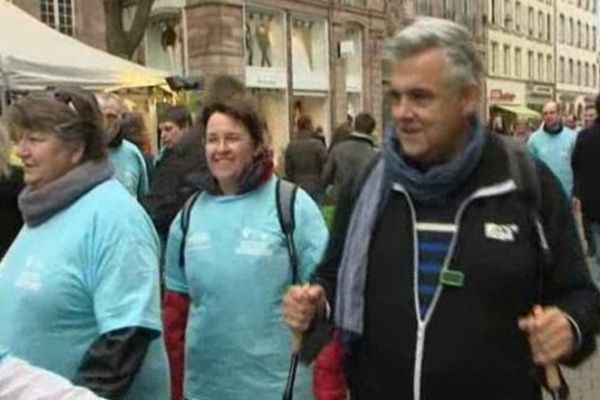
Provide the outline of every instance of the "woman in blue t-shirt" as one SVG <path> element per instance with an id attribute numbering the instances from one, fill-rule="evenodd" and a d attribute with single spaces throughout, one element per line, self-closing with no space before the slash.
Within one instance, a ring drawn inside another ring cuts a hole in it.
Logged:
<path id="1" fill-rule="evenodd" d="M 17 154 L 23 162 L 25 188 L 19 196 L 19 207 L 26 223 L 0 264 L 0 341 L 11 349 L 14 356 L 58 374 L 107 398 L 157 400 L 168 398 L 168 370 L 161 336 L 158 260 L 159 244 L 150 220 L 135 200 L 112 176 L 114 171 L 108 160 L 100 112 L 94 96 L 82 90 L 71 89 L 26 96 L 8 109 L 9 128 L 17 144 Z"/>
<path id="2" fill-rule="evenodd" d="M 170 355 L 173 399 L 206 400 L 279 400 L 284 392 L 293 340 L 282 322 L 281 307 L 282 296 L 293 281 L 284 234 L 278 220 L 276 195 L 277 179 L 274 174 L 272 155 L 264 143 L 262 119 L 248 99 L 237 99 L 209 104 L 203 112 L 202 123 L 206 128 L 204 149 L 211 177 L 207 190 L 198 196 L 186 211 L 189 218 L 178 215 L 172 224 L 166 251 L 166 298 L 165 309 L 168 347 Z M 327 240 L 327 230 L 318 207 L 304 191 L 298 190 L 293 207 L 295 223 L 294 240 L 299 262 L 298 274 L 301 281 L 307 281 L 321 259 Z M 296 382 L 296 399 L 312 399 L 311 370 L 301 366 Z"/>

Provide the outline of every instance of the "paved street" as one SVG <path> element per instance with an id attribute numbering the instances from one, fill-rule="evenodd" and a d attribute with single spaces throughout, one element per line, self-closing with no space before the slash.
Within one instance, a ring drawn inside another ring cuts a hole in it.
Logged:
<path id="1" fill-rule="evenodd" d="M 596 352 L 590 359 L 576 369 L 564 369 L 566 378 L 570 385 L 572 394 L 571 400 L 596 400 L 600 399 L 600 353 Z M 547 395 L 544 399 L 550 399 Z M 598 339 L 600 342 L 600 337 Z"/>

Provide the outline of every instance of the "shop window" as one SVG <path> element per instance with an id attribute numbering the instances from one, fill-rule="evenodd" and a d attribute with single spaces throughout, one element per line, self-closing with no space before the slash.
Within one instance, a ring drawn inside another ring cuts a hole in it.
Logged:
<path id="1" fill-rule="evenodd" d="M 272 68 L 277 67 L 284 68 L 286 64 L 285 37 L 284 29 L 283 14 L 268 10 L 256 9 L 249 7 L 246 10 L 246 14 L 244 30 L 245 57 L 246 65 L 252 67 Z"/>
<path id="2" fill-rule="evenodd" d="M 145 50 L 146 52 L 146 64 L 151 67 L 162 70 L 171 72 L 175 75 L 183 75 L 183 30 L 180 23 L 180 12 L 175 12 L 155 16 L 149 22 L 146 32 Z"/>

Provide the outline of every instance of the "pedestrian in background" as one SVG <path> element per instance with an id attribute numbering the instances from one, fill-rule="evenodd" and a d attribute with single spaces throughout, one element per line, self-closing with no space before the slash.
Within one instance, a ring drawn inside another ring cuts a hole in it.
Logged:
<path id="1" fill-rule="evenodd" d="M 14 166 L 9 163 L 10 147 L 10 141 L 7 132 L 1 122 L 0 125 L 0 209 L 2 212 L 0 218 L 0 261 L 6 252 L 21 228 L 23 223 L 20 211 L 18 210 L 17 198 L 24 185 L 23 182 L 23 172 L 21 168 Z"/>
<path id="2" fill-rule="evenodd" d="M 472 36 L 463 26 L 448 20 L 421 17 L 393 37 L 388 46 L 393 58 L 391 88 L 393 123 L 385 132 L 383 155 L 366 170 L 362 182 L 343 191 L 326 255 L 310 287 L 295 286 L 286 293 L 283 306 L 285 320 L 296 334 L 304 334 L 307 345 L 314 340 L 309 329 L 330 310 L 347 346 L 345 363 L 352 400 L 395 399 L 541 400 L 541 380 L 531 373 L 538 367 L 580 362 L 594 350 L 599 311 L 598 294 L 590 280 L 567 197 L 547 167 L 501 135 L 487 135 L 478 116 L 484 71 Z M 522 173 L 537 177 L 540 186 L 530 187 L 520 177 Z"/>
<path id="3" fill-rule="evenodd" d="M 562 124 L 562 114 L 560 104 L 555 101 L 550 101 L 543 106 L 543 123 L 541 127 L 531 135 L 527 143 L 530 152 L 537 158 L 544 162 L 550 169 L 560 182 L 569 199 L 573 193 L 573 173 L 571 164 L 571 160 L 577 136 L 574 131 Z"/>
<path id="4" fill-rule="evenodd" d="M 190 113 L 185 106 L 174 106 L 168 108 L 159 115 L 158 128 L 160 133 L 161 147 L 153 163 L 158 166 L 164 157 L 177 145 L 192 126 L 192 118 Z"/>
<path id="5" fill-rule="evenodd" d="M 368 113 L 360 113 L 355 119 L 354 131 L 342 142 L 333 148 L 330 153 L 321 178 L 323 184 L 326 188 L 331 185 L 328 196 L 333 204 L 337 203 L 341 189 L 352 182 L 366 166 L 376 153 L 377 151 L 373 135 L 376 125 L 374 118 Z"/>
<path id="6" fill-rule="evenodd" d="M 600 186 L 598 182 L 600 175 L 600 121 L 596 118 L 592 125 L 582 130 L 578 135 L 573 154 L 572 164 L 575 183 L 575 197 L 580 203 L 585 237 L 588 244 L 588 255 L 597 257 L 592 267 L 592 277 L 600 290 L 600 255 L 596 252 L 600 242 Z M 586 115 L 596 114 L 600 107 L 600 95 L 595 102 L 596 112 L 586 111 Z"/>
<path id="7" fill-rule="evenodd" d="M 201 122 L 205 129 L 204 149 L 211 176 L 211 184 L 174 219 L 169 236 L 166 253 L 166 280 L 165 315 L 173 381 L 172 400 L 182 399 L 181 376 L 184 371 L 183 397 L 198 400 L 280 400 L 286 383 L 292 340 L 290 332 L 284 327 L 279 304 L 292 278 L 288 249 L 278 218 L 276 189 L 278 178 L 273 173 L 272 153 L 264 145 L 261 117 L 250 100 L 239 98 L 211 103 L 204 109 Z M 294 241 L 299 262 L 298 274 L 301 281 L 307 281 L 321 259 L 327 240 L 327 230 L 318 207 L 302 189 L 298 189 L 293 206 L 295 222 Z M 296 399 L 312 399 L 311 370 L 301 367 L 296 378 Z"/>
<path id="8" fill-rule="evenodd" d="M 136 199 L 141 199 L 149 190 L 148 175 L 143 155 L 137 147 L 132 143 L 124 139 L 124 135 L 121 129 L 121 125 L 124 112 L 124 107 L 119 96 L 112 93 L 104 93 L 96 96 L 104 119 L 104 124 L 109 152 L 109 158 L 115 169 L 115 176 Z"/>
<path id="9" fill-rule="evenodd" d="M 322 202 L 324 189 L 321 181 L 321 177 L 327 158 L 327 152 L 326 148 L 322 142 L 314 136 L 314 131 L 312 121 L 309 116 L 304 115 L 299 118 L 297 125 L 298 128 L 297 137 L 291 141 L 285 152 L 285 175 L 288 180 L 297 184 L 311 195 L 312 198 L 319 204 Z"/>
<path id="10" fill-rule="evenodd" d="M 121 130 L 124 139 L 134 144 L 142 154 L 144 159 L 149 182 L 152 181 L 154 170 L 154 157 L 150 140 L 144 119 L 143 114 L 138 112 L 125 112 L 121 122 Z"/>
<path id="11" fill-rule="evenodd" d="M 149 218 L 141 207 L 113 177 L 114 169 L 108 159 L 101 114 L 93 94 L 77 89 L 61 89 L 54 92 L 29 95 L 11 106 L 8 112 L 8 125 L 17 144 L 17 154 L 23 161 L 25 188 L 19 196 L 19 207 L 26 225 L 1 261 L 0 284 L 0 342 L 8 347 L 16 357 L 58 374 L 106 398 L 152 400 L 168 398 L 168 371 L 162 333 L 158 269 L 159 243 Z"/>

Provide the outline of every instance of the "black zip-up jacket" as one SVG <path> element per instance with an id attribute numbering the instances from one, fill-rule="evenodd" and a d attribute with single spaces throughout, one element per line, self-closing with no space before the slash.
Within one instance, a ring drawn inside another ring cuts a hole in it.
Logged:
<path id="1" fill-rule="evenodd" d="M 582 130 L 578 135 L 574 151 L 572 157 L 572 165 L 574 176 L 575 186 L 575 196 L 581 200 L 583 209 L 587 218 L 596 223 L 600 223 L 600 185 L 598 185 L 598 177 L 600 177 L 600 122 L 598 119 L 592 127 Z"/>
<path id="2" fill-rule="evenodd" d="M 444 399 L 529 400 L 542 398 L 526 335 L 518 329 L 518 317 L 525 316 L 540 299 L 539 274 L 543 273 L 544 288 L 541 302 L 545 305 L 556 305 L 571 317 L 581 333 L 581 342 L 569 362 L 576 363 L 595 350 L 594 334 L 599 314 L 598 295 L 589 277 L 569 205 L 557 181 L 546 167 L 537 162 L 542 192 L 541 219 L 553 255 L 551 265 L 545 267 L 528 202 L 511 181 L 506 153 L 498 138 L 490 134 L 487 138 L 479 164 L 456 195 L 459 206 L 455 242 L 449 264 L 451 269 L 463 271 L 465 278 L 464 287 L 443 287 L 438 298 L 433 300 L 431 318 L 419 323 L 415 307 L 415 239 L 414 217 L 408 194 L 393 190 L 375 226 L 371 241 L 365 294 L 364 331 L 360 340 L 352 344 L 346 359 L 347 374 L 353 400 L 413 399 L 432 400 Z M 325 260 L 314 279 L 325 287 L 330 306 L 334 307 L 337 272 L 356 191 L 346 190 L 339 207 Z M 517 226 L 514 241 L 486 237 L 485 224 Z"/>

